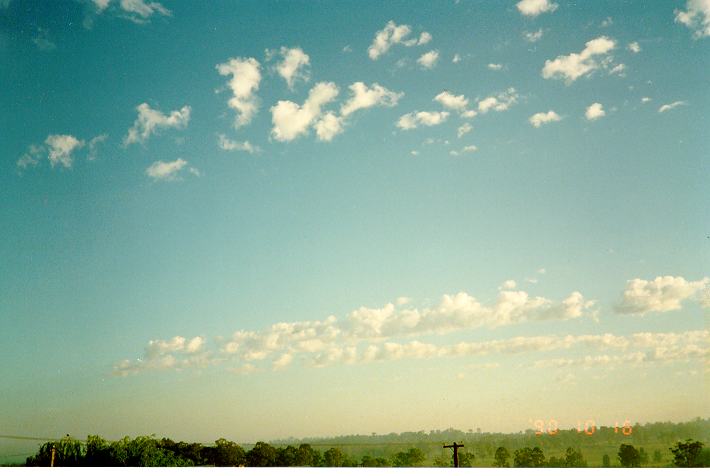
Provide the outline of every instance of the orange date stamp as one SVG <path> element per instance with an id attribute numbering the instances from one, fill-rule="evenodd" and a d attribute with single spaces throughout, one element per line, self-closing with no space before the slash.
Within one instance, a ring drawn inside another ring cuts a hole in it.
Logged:
<path id="1" fill-rule="evenodd" d="M 540 419 L 534 420 L 528 420 L 533 424 L 536 436 L 540 436 L 546 434 L 552 436 L 556 435 L 560 432 L 558 420 L 554 419 L 544 420 Z M 578 419 L 577 424 L 577 432 L 590 436 L 594 435 L 597 430 L 597 426 L 594 419 L 588 419 L 583 421 Z M 633 428 L 628 418 L 624 420 L 621 426 L 619 426 L 619 421 L 616 421 L 614 427 L 614 433 L 618 434 L 620 433 L 624 436 L 629 436 L 633 433 Z"/>

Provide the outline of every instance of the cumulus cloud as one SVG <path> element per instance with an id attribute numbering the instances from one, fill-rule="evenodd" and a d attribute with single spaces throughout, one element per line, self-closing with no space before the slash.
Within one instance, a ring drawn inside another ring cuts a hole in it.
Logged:
<path id="1" fill-rule="evenodd" d="M 503 69 L 503 65 L 502 64 L 490 63 L 487 66 L 488 69 L 494 71 L 498 71 Z"/>
<path id="2" fill-rule="evenodd" d="M 467 108 L 469 101 L 464 95 L 456 95 L 448 91 L 444 91 L 435 96 L 434 100 L 438 102 L 443 106 L 448 109 L 459 111 L 463 111 Z"/>
<path id="3" fill-rule="evenodd" d="M 374 82 L 369 88 L 364 82 L 355 82 L 349 86 L 350 92 L 350 98 L 342 106 L 340 110 L 341 116 L 346 117 L 361 109 L 365 109 L 377 106 L 392 107 L 396 106 L 398 102 L 405 93 L 392 91 Z"/>
<path id="4" fill-rule="evenodd" d="M 172 181 L 177 179 L 180 171 L 188 164 L 185 160 L 179 158 L 172 162 L 158 161 L 153 162 L 145 171 L 147 175 L 156 181 Z M 192 173 L 196 175 L 200 173 L 193 169 Z"/>
<path id="5" fill-rule="evenodd" d="M 470 123 L 467 122 L 463 124 L 457 129 L 457 137 L 460 138 L 471 131 L 473 128 Z"/>
<path id="6" fill-rule="evenodd" d="M 46 138 L 45 143 L 48 148 L 48 158 L 52 167 L 59 165 L 65 168 L 71 168 L 74 159 L 72 154 L 77 150 L 85 146 L 85 142 L 70 135 L 51 135 Z"/>
<path id="7" fill-rule="evenodd" d="M 129 130 L 123 142 L 124 146 L 136 143 L 143 143 L 152 135 L 163 129 L 184 129 L 188 124 L 190 119 L 191 109 L 189 106 L 184 106 L 179 110 L 172 111 L 168 116 L 160 111 L 152 109 L 147 103 L 141 103 L 136 109 L 138 112 L 138 116 L 133 125 Z"/>
<path id="8" fill-rule="evenodd" d="M 550 12 L 554 12 L 558 8 L 558 4 L 554 3 L 549 0 L 522 0 L 516 4 L 516 6 L 520 13 L 526 16 L 535 17 L 543 13 Z"/>
<path id="9" fill-rule="evenodd" d="M 706 277 L 697 281 L 688 281 L 682 277 L 666 276 L 659 276 L 651 281 L 638 278 L 628 281 L 620 303 L 616 307 L 617 312 L 624 314 L 644 315 L 650 312 L 666 312 L 681 309 L 683 302 L 696 297 L 701 301 L 701 305 L 705 304 L 702 299 L 703 293 L 708 287 L 710 283 L 710 278 Z"/>
<path id="10" fill-rule="evenodd" d="M 310 91 L 308 97 L 301 106 L 291 101 L 285 100 L 278 101 L 276 105 L 271 108 L 273 127 L 271 133 L 272 137 L 279 141 L 291 141 L 302 135 L 307 134 L 309 129 L 313 124 L 321 115 L 321 107 L 337 98 L 339 91 L 336 85 L 331 82 L 319 82 Z"/>
<path id="11" fill-rule="evenodd" d="M 299 79 L 307 82 L 311 76 L 308 70 L 310 63 L 310 57 L 300 47 L 293 48 L 281 47 L 280 52 L 283 59 L 276 66 L 276 70 L 281 77 L 287 82 L 289 89 L 293 89 L 294 82 Z"/>
<path id="12" fill-rule="evenodd" d="M 97 158 L 98 148 L 100 144 L 104 142 L 108 138 L 108 134 L 103 134 L 96 136 L 89 140 L 88 145 L 89 150 L 87 156 L 87 160 L 92 161 Z"/>
<path id="13" fill-rule="evenodd" d="M 601 36 L 586 43 L 584 49 L 579 53 L 574 53 L 567 55 L 562 55 L 553 60 L 546 60 L 542 72 L 542 76 L 546 79 L 564 79 L 567 84 L 570 84 L 580 77 L 588 75 L 600 67 L 601 63 L 596 60 L 600 57 L 603 59 L 608 57 L 608 53 L 616 47 L 615 41 L 605 36 Z"/>
<path id="14" fill-rule="evenodd" d="M 37 165 L 45 151 L 44 147 L 35 144 L 31 144 L 28 148 L 26 152 L 18 159 L 17 163 L 17 167 L 22 169 L 26 169 L 31 166 L 33 167 Z"/>
<path id="15" fill-rule="evenodd" d="M 148 370 L 182 369 L 192 367 L 204 367 L 217 361 L 210 360 L 210 352 L 204 350 L 205 338 L 198 336 L 188 339 L 181 336 L 176 336 L 168 340 L 152 340 L 148 342 L 142 357 L 134 360 L 123 360 L 114 365 L 113 371 L 114 375 L 125 376 Z"/>
<path id="16" fill-rule="evenodd" d="M 698 39 L 710 36 L 710 1 L 706 0 L 686 0 L 686 10 L 675 9 L 675 21 L 684 25 L 693 31 L 693 38 Z"/>
<path id="17" fill-rule="evenodd" d="M 459 53 L 454 54 L 454 55 L 452 59 L 452 63 L 456 64 L 460 62 L 462 59 Z"/>
<path id="18" fill-rule="evenodd" d="M 536 31 L 532 32 L 524 32 L 523 35 L 524 39 L 528 42 L 533 43 L 538 41 L 542 38 L 544 34 L 544 30 L 541 28 Z"/>
<path id="19" fill-rule="evenodd" d="M 673 109 L 680 106 L 684 106 L 687 105 L 687 101 L 676 101 L 671 103 L 662 105 L 658 110 L 659 113 L 663 113 Z"/>
<path id="20" fill-rule="evenodd" d="M 149 22 L 152 15 L 171 16 L 172 12 L 158 2 L 154 2 L 143 0 L 93 0 L 94 10 L 95 14 L 101 14 L 109 10 L 110 5 L 116 5 L 116 11 L 120 13 L 122 17 L 138 24 L 143 24 Z M 84 25 L 90 27 L 91 23 L 90 21 Z"/>
<path id="21" fill-rule="evenodd" d="M 248 141 L 241 142 L 232 140 L 228 138 L 223 134 L 218 134 L 218 144 L 221 149 L 227 151 L 236 151 L 245 152 L 251 154 L 256 154 L 261 152 L 261 148 L 258 146 L 252 144 Z"/>
<path id="22" fill-rule="evenodd" d="M 540 112 L 536 113 L 529 117 L 529 122 L 533 127 L 538 128 L 547 123 L 560 121 L 562 119 L 555 111 L 551 110 L 547 112 Z"/>
<path id="23" fill-rule="evenodd" d="M 439 58 L 439 54 L 438 50 L 432 50 L 426 53 L 425 53 L 418 58 L 417 62 L 422 68 L 427 69 L 433 69 L 437 63 Z"/>
<path id="24" fill-rule="evenodd" d="M 229 107 L 233 109 L 237 112 L 234 125 L 236 129 L 250 123 L 258 111 L 259 103 L 256 94 L 258 90 L 261 79 L 261 67 L 259 62 L 253 58 L 238 58 L 230 58 L 227 62 L 216 65 L 217 72 L 223 76 L 231 76 L 227 84 L 232 92 L 232 96 L 228 102 Z"/>
<path id="25" fill-rule="evenodd" d="M 372 43 L 368 49 L 368 55 L 372 60 L 376 60 L 387 52 L 393 45 L 400 44 L 408 47 L 418 45 L 423 45 L 428 43 L 432 40 L 432 36 L 427 32 L 421 32 L 419 39 L 407 39 L 412 31 L 410 25 L 397 25 L 394 21 L 390 20 L 383 29 L 376 33 Z"/>
<path id="26" fill-rule="evenodd" d="M 468 145 L 459 150 L 452 150 L 448 153 L 453 156 L 459 156 L 465 154 L 469 154 L 477 151 L 478 150 L 477 146 L 473 145 Z"/>
<path id="27" fill-rule="evenodd" d="M 587 120 L 592 121 L 599 119 L 605 116 L 606 114 L 601 103 L 593 103 L 587 108 L 585 112 L 585 116 Z"/>
<path id="28" fill-rule="evenodd" d="M 518 101 L 518 95 L 515 89 L 511 87 L 507 90 L 496 95 L 487 97 L 479 101 L 478 106 L 478 111 L 484 114 L 490 111 L 496 111 L 501 112 L 507 110 Z"/>
<path id="29" fill-rule="evenodd" d="M 632 42 L 627 45 L 627 49 L 633 53 L 639 53 L 641 50 L 641 48 L 638 42 Z"/>
<path id="30" fill-rule="evenodd" d="M 415 111 L 401 116 L 396 124 L 401 130 L 408 130 L 417 128 L 419 126 L 434 126 L 443 123 L 449 117 L 449 112 L 445 111 Z"/>

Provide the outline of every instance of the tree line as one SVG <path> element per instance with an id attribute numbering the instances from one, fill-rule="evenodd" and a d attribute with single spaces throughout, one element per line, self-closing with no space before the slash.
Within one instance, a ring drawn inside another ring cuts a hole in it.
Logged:
<path id="1" fill-rule="evenodd" d="M 176 442 L 168 438 L 159 439 L 152 436 L 125 437 L 117 441 L 108 441 L 98 435 L 89 435 L 85 443 L 68 435 L 61 439 L 42 444 L 36 454 L 27 458 L 25 466 L 43 466 L 134 467 L 158 466 L 163 467 L 186 466 L 313 467 L 417 467 L 427 466 L 452 467 L 452 457 L 440 455 L 430 459 L 422 449 L 414 447 L 388 457 L 366 454 L 357 459 L 336 446 L 321 452 L 306 442 L 298 445 L 275 446 L 261 441 L 248 450 L 236 443 L 222 438 L 209 445 L 198 443 Z M 568 447 L 563 454 L 547 458 L 539 446 L 518 448 L 512 451 L 500 445 L 495 451 L 493 467 L 587 467 L 587 461 L 579 449 Z M 669 449 L 673 455 L 673 464 L 678 467 L 710 467 L 710 449 L 704 449 L 702 442 L 688 439 L 677 443 Z M 628 444 L 621 444 L 614 458 L 620 467 L 639 467 L 649 463 L 649 456 L 642 447 L 638 449 Z M 471 450 L 459 452 L 459 466 L 464 467 L 474 467 L 475 455 Z M 605 454 L 601 465 L 607 467 L 612 466 L 610 455 Z M 660 451 L 653 454 L 654 461 L 660 461 Z"/>

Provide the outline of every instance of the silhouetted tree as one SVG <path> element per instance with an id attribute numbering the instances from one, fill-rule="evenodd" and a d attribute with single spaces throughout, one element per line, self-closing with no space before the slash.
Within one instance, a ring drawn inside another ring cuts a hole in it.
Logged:
<path id="1" fill-rule="evenodd" d="M 701 467 L 699 457 L 703 447 L 703 443 L 699 441 L 694 441 L 689 439 L 684 442 L 678 442 L 675 446 L 670 449 L 674 456 L 674 464 L 679 467 Z"/>
<path id="2" fill-rule="evenodd" d="M 314 449 L 308 444 L 301 444 L 298 448 L 296 454 L 296 459 L 295 466 L 304 466 L 315 467 L 320 466 L 322 459 L 320 452 Z"/>
<path id="3" fill-rule="evenodd" d="M 355 466 L 354 462 L 349 459 L 339 448 L 334 448 L 334 447 L 324 452 L 323 457 L 323 465 L 327 467 L 344 467 Z"/>
<path id="4" fill-rule="evenodd" d="M 576 467 L 587 467 L 586 461 L 583 457 L 581 451 L 576 451 L 572 448 L 568 447 L 565 454 L 564 462 L 564 466 L 569 468 Z"/>
<path id="5" fill-rule="evenodd" d="M 473 451 L 460 451 L 459 454 L 459 467 L 473 467 L 475 457 Z"/>
<path id="6" fill-rule="evenodd" d="M 246 457 L 247 465 L 251 467 L 273 467 L 277 465 L 277 450 L 266 442 L 258 441 L 253 448 L 246 453 Z"/>
<path id="7" fill-rule="evenodd" d="M 243 448 L 237 444 L 223 438 L 221 438 L 215 441 L 212 464 L 219 467 L 229 467 L 242 466 L 246 464 L 246 454 Z"/>
<path id="8" fill-rule="evenodd" d="M 56 449 L 55 450 L 54 466 L 62 466 L 73 467 L 82 465 L 84 458 L 84 452 L 82 448 L 81 442 L 67 435 L 58 441 L 44 443 L 36 455 L 28 457 L 26 461 L 26 466 L 50 466 L 52 456 L 52 448 Z"/>
<path id="9" fill-rule="evenodd" d="M 531 448 L 525 447 L 514 452 L 514 467 L 543 467 L 545 464 L 545 458 L 542 450 L 538 447 Z"/>
<path id="10" fill-rule="evenodd" d="M 398 467 L 416 467 L 422 465 L 426 458 L 424 454 L 420 449 L 416 448 L 411 448 L 405 452 L 398 452 L 394 457 L 393 462 L 393 466 Z"/>
<path id="11" fill-rule="evenodd" d="M 504 447 L 497 447 L 494 458 L 494 467 L 509 467 L 509 462 L 510 454 L 508 450 Z"/>
<path id="12" fill-rule="evenodd" d="M 626 467 L 640 467 L 640 453 L 634 446 L 630 445 L 623 444 L 619 446 L 618 457 L 621 466 Z"/>

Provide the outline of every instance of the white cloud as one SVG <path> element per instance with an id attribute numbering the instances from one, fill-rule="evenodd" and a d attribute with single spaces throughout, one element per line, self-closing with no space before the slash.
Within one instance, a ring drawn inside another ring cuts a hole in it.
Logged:
<path id="1" fill-rule="evenodd" d="M 516 4 L 516 6 L 520 13 L 526 16 L 534 17 L 547 12 L 554 12 L 558 8 L 558 4 L 552 2 L 548 0 L 522 0 Z"/>
<path id="2" fill-rule="evenodd" d="M 417 45 L 421 45 L 431 42 L 432 36 L 427 32 L 422 32 L 419 39 L 407 39 L 411 32 L 411 27 L 408 25 L 397 25 L 394 21 L 390 20 L 383 29 L 376 33 L 372 43 L 368 49 L 368 54 L 371 60 L 376 60 L 383 55 L 394 45 L 399 44 L 409 47 Z"/>
<path id="3" fill-rule="evenodd" d="M 675 9 L 675 21 L 684 25 L 693 31 L 693 38 L 698 39 L 710 36 L 710 0 L 686 0 L 686 10 Z"/>
<path id="4" fill-rule="evenodd" d="M 114 375 L 125 376 L 148 370 L 182 369 L 192 367 L 204 367 L 219 362 L 210 358 L 210 353 L 204 350 L 205 339 L 197 336 L 189 340 L 181 336 L 176 336 L 168 340 L 152 340 L 148 342 L 142 357 L 133 361 L 124 360 L 114 365 Z"/>
<path id="5" fill-rule="evenodd" d="M 321 117 L 315 124 L 316 135 L 320 141 L 329 142 L 337 135 L 343 132 L 344 128 L 343 122 L 343 118 L 338 116 L 332 112 L 328 112 Z"/>
<path id="6" fill-rule="evenodd" d="M 646 103 L 651 101 L 652 99 L 649 97 L 642 97 L 641 100 L 642 103 Z"/>
<path id="7" fill-rule="evenodd" d="M 585 112 L 585 116 L 587 120 L 592 121 L 599 119 L 605 116 L 606 114 L 601 103 L 593 103 L 587 108 Z"/>
<path id="8" fill-rule="evenodd" d="M 237 111 L 237 115 L 235 119 L 235 128 L 241 127 L 250 123 L 258 110 L 258 97 L 254 94 L 258 91 L 261 78 L 260 64 L 255 58 L 231 58 L 225 63 L 216 65 L 217 72 L 223 76 L 232 76 L 227 83 L 232 92 L 232 96 L 228 102 L 229 107 Z"/>
<path id="9" fill-rule="evenodd" d="M 432 50 L 426 53 L 425 53 L 418 58 L 417 62 L 422 68 L 427 69 L 433 69 L 438 61 L 439 56 L 439 52 L 436 50 Z"/>
<path id="10" fill-rule="evenodd" d="M 280 76 L 286 80 L 289 89 L 293 89 L 294 82 L 298 79 L 308 82 L 310 76 L 309 72 L 307 69 L 310 64 L 310 57 L 300 48 L 291 48 L 281 47 L 280 53 L 283 58 L 281 62 L 276 65 L 276 70 Z"/>
<path id="11" fill-rule="evenodd" d="M 252 144 L 248 141 L 238 142 L 240 141 L 234 141 L 228 138 L 223 134 L 218 134 L 218 144 L 221 149 L 227 151 L 237 151 L 246 152 L 250 154 L 256 154 L 261 152 L 261 148 L 258 146 Z"/>
<path id="12" fill-rule="evenodd" d="M 460 138 L 471 131 L 473 128 L 470 123 L 467 122 L 463 124 L 457 129 L 457 137 Z"/>
<path id="13" fill-rule="evenodd" d="M 659 113 L 663 113 L 673 109 L 680 106 L 684 106 L 687 105 L 687 101 L 676 101 L 669 104 L 665 104 L 661 106 L 658 110 Z"/>
<path id="14" fill-rule="evenodd" d="M 459 156 L 465 154 L 469 154 L 477 151 L 478 150 L 477 146 L 473 145 L 468 145 L 459 150 L 452 150 L 448 153 L 452 156 Z"/>
<path id="15" fill-rule="evenodd" d="M 534 32 L 524 32 L 523 36 L 526 41 L 532 43 L 539 41 L 543 36 L 545 31 L 541 28 Z"/>
<path id="16" fill-rule="evenodd" d="M 440 124 L 448 118 L 449 114 L 447 111 L 434 111 L 430 112 L 426 111 L 415 111 L 401 116 L 396 124 L 399 129 L 406 130 L 414 129 L 421 125 L 426 126 L 432 126 Z"/>
<path id="17" fill-rule="evenodd" d="M 31 166 L 33 167 L 37 165 L 45 151 L 44 147 L 35 144 L 31 144 L 26 152 L 18 159 L 17 164 L 18 168 L 26 169 Z"/>
<path id="18" fill-rule="evenodd" d="M 187 161 L 179 158 L 171 162 L 157 161 L 153 162 L 145 171 L 147 175 L 157 181 L 171 181 L 177 179 L 178 173 L 187 165 Z"/>
<path id="19" fill-rule="evenodd" d="M 331 82 L 319 82 L 310 91 L 308 97 L 301 106 L 291 101 L 283 100 L 279 101 L 276 105 L 271 108 L 273 127 L 271 133 L 272 137 L 279 141 L 291 141 L 302 135 L 306 134 L 311 126 L 320 117 L 322 106 L 332 101 L 338 95 L 339 91 L 336 85 Z"/>
<path id="20" fill-rule="evenodd" d="M 607 28 L 614 24 L 612 17 L 608 16 L 600 23 L 600 27 L 603 28 Z"/>
<path id="21" fill-rule="evenodd" d="M 36 36 L 32 40 L 39 50 L 44 51 L 50 51 L 56 49 L 56 44 L 50 40 L 49 35 L 49 30 L 39 27 Z"/>
<path id="22" fill-rule="evenodd" d="M 586 43 L 584 49 L 579 53 L 574 53 L 567 55 L 562 55 L 553 60 L 546 60 L 542 72 L 542 76 L 546 79 L 564 79 L 568 85 L 580 77 L 590 74 L 595 70 L 599 68 L 600 64 L 595 59 L 596 57 L 606 55 L 615 47 L 615 41 L 605 36 L 601 36 Z"/>
<path id="23" fill-rule="evenodd" d="M 433 38 L 431 34 L 425 31 L 420 34 L 420 35 L 419 39 L 417 43 L 419 45 L 424 45 L 430 42 Z"/>
<path id="24" fill-rule="evenodd" d="M 87 160 L 92 161 L 96 159 L 97 157 L 98 148 L 99 144 L 103 143 L 108 138 L 108 134 L 101 134 L 91 139 L 88 144 L 89 150 L 87 156 Z"/>
<path id="25" fill-rule="evenodd" d="M 551 110 L 547 112 L 540 112 L 536 113 L 529 117 L 529 122 L 533 127 L 538 128 L 547 123 L 560 121 L 562 118 L 554 111 Z"/>
<path id="26" fill-rule="evenodd" d="M 120 9 L 135 16 L 130 18 L 140 23 L 147 20 L 156 13 L 165 16 L 170 16 L 172 13 L 159 2 L 147 2 L 144 0 L 120 0 Z M 98 2 L 94 2 L 100 12 L 106 7 L 108 2 Z M 102 10 L 100 7 L 101 5 L 105 5 Z"/>
<path id="27" fill-rule="evenodd" d="M 638 42 L 632 42 L 627 45 L 627 49 L 633 53 L 635 54 L 640 52 L 641 50 L 641 48 Z"/>
<path id="28" fill-rule="evenodd" d="M 710 278 L 704 278 L 698 281 L 688 281 L 682 277 L 664 276 L 657 276 L 652 282 L 638 278 L 628 281 L 620 303 L 616 307 L 617 312 L 624 314 L 630 314 L 643 315 L 650 312 L 664 312 L 681 309 L 683 301 L 697 297 L 702 301 L 703 293 L 710 283 Z"/>
<path id="29" fill-rule="evenodd" d="M 111 0 L 93 0 L 94 5 L 97 11 L 101 12 L 107 8 L 108 8 L 109 4 Z"/>
<path id="30" fill-rule="evenodd" d="M 518 95 L 515 89 L 511 87 L 507 90 L 496 95 L 485 98 L 478 103 L 478 111 L 484 114 L 491 110 L 501 112 L 506 110 L 517 102 L 518 98 Z"/>
<path id="31" fill-rule="evenodd" d="M 455 53 L 452 59 L 452 62 L 455 64 L 460 62 L 462 58 L 461 57 L 458 53 L 456 55 Z"/>
<path id="32" fill-rule="evenodd" d="M 159 130 L 172 128 L 179 129 L 183 129 L 188 125 L 192 108 L 188 106 L 184 106 L 179 110 L 172 111 L 169 115 L 165 115 L 161 111 L 152 109 L 147 103 L 141 103 L 136 109 L 138 112 L 138 116 L 132 127 L 128 131 L 127 135 L 123 142 L 124 146 L 136 143 L 144 143 L 148 138 Z"/>
<path id="33" fill-rule="evenodd" d="M 491 70 L 495 71 L 499 71 L 503 69 L 503 65 L 502 64 L 490 63 L 487 66 L 488 69 Z"/>
<path id="34" fill-rule="evenodd" d="M 444 91 L 435 96 L 434 100 L 438 102 L 443 106 L 448 109 L 456 110 L 458 111 L 465 110 L 469 102 L 467 98 L 463 95 L 455 95 L 448 91 Z"/>
<path id="35" fill-rule="evenodd" d="M 351 95 L 347 102 L 341 106 L 340 112 L 343 117 L 346 117 L 358 110 L 377 106 L 394 107 L 404 94 L 391 91 L 384 87 L 374 82 L 369 88 L 364 82 L 355 82 L 349 86 Z"/>
<path id="36" fill-rule="evenodd" d="M 621 63 L 616 65 L 609 70 L 610 75 L 614 74 L 618 74 L 620 76 L 625 76 L 626 66 L 625 64 Z"/>
<path id="37" fill-rule="evenodd" d="M 48 148 L 48 158 L 52 167 L 59 165 L 63 166 L 65 168 L 71 168 L 73 162 L 73 158 L 72 154 L 77 150 L 82 148 L 85 144 L 84 140 L 80 140 L 73 136 L 69 135 L 51 135 L 46 138 L 45 143 Z"/>

